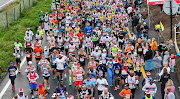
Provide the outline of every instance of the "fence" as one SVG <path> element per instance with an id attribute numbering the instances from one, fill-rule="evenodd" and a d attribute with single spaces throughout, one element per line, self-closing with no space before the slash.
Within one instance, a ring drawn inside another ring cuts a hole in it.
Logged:
<path id="1" fill-rule="evenodd" d="M 19 4 L 12 8 L 7 11 L 5 11 L 1 13 L 0 14 L 0 28 L 6 28 L 13 22 L 19 18 L 23 10 L 26 9 L 30 8 L 38 1 L 36 0 L 22 0 Z"/>

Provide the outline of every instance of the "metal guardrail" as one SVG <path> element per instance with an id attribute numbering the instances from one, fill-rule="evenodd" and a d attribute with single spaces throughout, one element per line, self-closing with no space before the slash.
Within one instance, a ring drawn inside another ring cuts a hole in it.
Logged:
<path id="1" fill-rule="evenodd" d="M 177 32 L 177 28 L 180 28 L 180 24 L 175 24 L 174 31 L 175 29 L 175 33 L 174 40 L 175 48 L 177 55 L 179 52 L 179 50 L 177 42 L 177 37 L 176 37 L 178 33 L 179 35 L 180 31 L 180 30 L 178 31 Z"/>

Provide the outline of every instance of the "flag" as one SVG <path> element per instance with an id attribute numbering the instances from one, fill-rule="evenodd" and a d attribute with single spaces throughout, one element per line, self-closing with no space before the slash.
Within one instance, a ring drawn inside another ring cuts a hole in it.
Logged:
<path id="1" fill-rule="evenodd" d="M 164 31 L 164 27 L 161 21 L 160 22 L 160 26 L 162 30 L 163 31 Z"/>

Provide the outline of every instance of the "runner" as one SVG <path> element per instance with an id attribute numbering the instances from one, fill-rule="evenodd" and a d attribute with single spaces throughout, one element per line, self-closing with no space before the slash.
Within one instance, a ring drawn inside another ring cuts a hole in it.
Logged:
<path id="1" fill-rule="evenodd" d="M 98 97 L 100 98 L 103 91 L 108 85 L 108 83 L 106 79 L 102 77 L 104 76 L 101 74 L 99 74 L 99 78 L 98 78 L 96 83 L 98 92 Z"/>
<path id="2" fill-rule="evenodd" d="M 127 83 L 125 86 L 124 84 L 124 89 L 118 94 L 124 99 L 131 99 L 132 95 L 130 88 L 129 90 L 129 85 Z"/>
<path id="3" fill-rule="evenodd" d="M 119 86 L 119 81 L 121 73 L 121 64 L 118 63 L 118 60 L 115 60 L 115 64 L 113 66 L 114 79 L 115 81 L 114 80 L 115 86 L 115 90 L 114 88 L 115 91 L 121 88 Z"/>
<path id="4" fill-rule="evenodd" d="M 155 97 L 150 94 L 150 91 L 146 91 L 146 95 L 141 99 L 157 99 Z"/>
<path id="5" fill-rule="evenodd" d="M 19 88 L 19 93 L 12 98 L 17 99 L 28 99 L 28 97 L 25 93 L 24 95 L 23 88 Z"/>
<path id="6" fill-rule="evenodd" d="M 46 97 L 48 94 L 49 92 L 45 89 L 47 88 L 44 88 L 42 84 L 39 84 L 38 89 L 38 99 L 46 99 Z"/>
<path id="7" fill-rule="evenodd" d="M 80 51 L 79 50 L 77 57 L 78 55 L 79 62 L 81 67 L 85 68 L 85 59 L 87 58 L 87 54 L 85 53 L 83 48 L 81 48 Z"/>
<path id="8" fill-rule="evenodd" d="M 78 97 L 81 99 L 90 99 L 92 97 L 92 93 L 90 89 L 86 88 L 87 86 L 86 85 L 82 85 L 82 89 L 81 87 L 78 91 Z"/>
<path id="9" fill-rule="evenodd" d="M 140 56 L 137 56 L 137 58 L 135 58 L 133 62 L 134 64 L 134 70 L 138 79 L 138 80 L 140 83 L 140 79 L 142 74 L 141 70 L 142 66 L 146 65 L 145 64 L 143 60 L 143 59 L 140 58 Z M 139 86 L 139 85 L 138 83 L 138 88 Z"/>
<path id="10" fill-rule="evenodd" d="M 32 54 L 33 50 L 30 44 L 28 42 L 28 44 L 24 51 L 25 51 L 27 64 L 28 64 L 29 61 L 32 61 Z"/>
<path id="11" fill-rule="evenodd" d="M 113 70 L 113 66 L 115 63 L 113 59 L 111 57 L 110 59 L 107 63 L 106 66 L 107 64 L 109 77 L 110 84 L 111 88 L 113 85 L 113 76 L 114 78 Z"/>
<path id="12" fill-rule="evenodd" d="M 157 92 L 157 88 L 156 84 L 155 84 L 153 79 L 152 79 L 148 82 L 150 83 L 145 84 L 142 89 L 144 92 L 149 91 L 151 92 L 149 93 L 153 96 L 155 96 L 156 92 Z"/>
<path id="13" fill-rule="evenodd" d="M 53 75 L 52 79 L 56 79 L 55 72 L 56 74 L 56 68 L 55 59 L 56 61 L 58 54 L 57 56 L 57 51 L 55 49 L 52 54 L 51 54 L 49 58 L 50 58 L 50 61 Z"/>
<path id="14" fill-rule="evenodd" d="M 51 68 L 50 67 L 47 63 L 44 63 L 41 67 L 42 77 L 43 75 L 45 89 L 49 90 L 50 88 L 50 84 L 49 80 Z"/>
<path id="15" fill-rule="evenodd" d="M 121 69 L 121 81 L 122 89 L 124 87 L 125 83 L 125 79 L 127 78 L 128 74 L 128 70 L 127 63 L 124 63 Z"/>
<path id="16" fill-rule="evenodd" d="M 78 95 L 78 91 L 81 87 L 83 82 L 83 76 L 85 73 L 84 69 L 81 67 L 80 68 L 80 63 L 78 63 L 77 66 L 77 68 L 73 70 L 73 76 L 75 77 L 74 82 L 75 87 L 76 86 L 77 91 L 77 95 Z"/>
<path id="17" fill-rule="evenodd" d="M 27 76 L 30 83 L 31 93 L 32 97 L 30 98 L 34 98 L 35 96 L 34 95 L 34 91 L 38 90 L 36 89 L 37 87 L 37 80 L 39 77 L 39 75 L 35 72 L 33 68 L 31 68 L 30 73 L 29 72 Z"/>
<path id="18" fill-rule="evenodd" d="M 98 65 L 98 62 L 94 61 L 94 57 L 91 57 L 91 58 L 88 64 L 88 68 L 89 70 L 92 66 L 94 71 L 95 71 Z"/>
<path id="19" fill-rule="evenodd" d="M 11 60 L 10 65 L 8 68 L 9 76 L 10 81 L 11 79 L 12 90 L 15 90 L 15 86 L 16 72 L 17 68 L 18 67 L 14 66 L 14 64 Z"/>
<path id="20" fill-rule="evenodd" d="M 16 66 L 17 64 L 18 71 L 20 74 L 20 70 L 21 56 L 21 48 L 23 47 L 21 43 L 20 43 L 18 39 L 14 44 L 15 48 L 14 46 L 14 54 L 13 54 L 16 58 Z"/>
<path id="21" fill-rule="evenodd" d="M 125 80 L 125 82 L 129 84 L 129 88 L 131 89 L 132 95 L 132 99 L 134 99 L 135 92 L 136 88 L 136 85 L 139 83 L 134 74 L 134 71 L 132 70 L 130 70 L 130 72 L 128 76 Z"/>
<path id="22" fill-rule="evenodd" d="M 37 69 L 39 69 L 38 64 L 41 58 L 43 50 L 40 46 L 42 45 L 39 45 L 41 44 L 37 45 L 38 46 L 34 48 L 35 57 L 36 59 L 36 63 Z"/>
<path id="23" fill-rule="evenodd" d="M 114 97 L 109 91 L 108 93 L 108 88 L 104 88 L 104 89 L 100 97 L 100 99 L 114 99 Z"/>
<path id="24" fill-rule="evenodd" d="M 55 99 L 66 99 L 66 97 L 68 93 L 65 85 L 64 86 L 62 79 L 59 84 L 57 86 L 54 92 L 55 94 L 56 92 L 57 98 Z"/>
<path id="25" fill-rule="evenodd" d="M 62 55 L 60 54 L 59 53 L 58 58 L 55 59 L 55 63 L 57 72 L 57 79 L 59 83 L 61 79 L 62 81 L 63 79 L 63 73 L 65 73 L 65 62 L 66 62 Z M 60 77 L 59 78 L 59 76 L 60 76 Z"/>

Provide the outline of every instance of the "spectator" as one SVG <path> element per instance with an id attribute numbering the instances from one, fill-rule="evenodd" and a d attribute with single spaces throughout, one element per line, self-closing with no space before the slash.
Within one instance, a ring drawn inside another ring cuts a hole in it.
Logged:
<path id="1" fill-rule="evenodd" d="M 164 99 L 175 99 L 175 95 L 174 94 L 171 90 L 171 88 L 168 88 L 167 90 L 167 94 L 166 94 Z"/>
<path id="2" fill-rule="evenodd" d="M 153 53 L 151 49 L 151 46 L 148 46 L 148 50 L 145 55 L 144 59 L 145 61 L 145 70 L 149 70 L 147 71 L 152 70 L 154 69 L 153 64 L 152 55 Z"/>
<path id="3" fill-rule="evenodd" d="M 161 83 L 161 92 L 162 98 L 160 99 L 164 99 L 164 97 L 165 91 L 164 93 L 165 86 L 167 82 L 170 78 L 170 73 L 169 75 L 166 68 L 163 69 L 163 75 L 162 73 L 160 81 Z"/>
<path id="4" fill-rule="evenodd" d="M 169 40 L 169 45 L 168 49 L 169 55 L 174 54 L 175 47 L 172 40 Z"/>
<path id="5" fill-rule="evenodd" d="M 153 62 L 154 66 L 152 67 L 156 68 L 154 70 L 156 71 L 154 72 L 158 74 L 155 75 L 155 80 L 159 81 L 159 77 L 158 73 L 160 73 L 160 69 L 162 66 L 161 67 L 162 58 L 159 54 L 159 52 L 157 50 L 154 58 L 153 57 Z"/>

